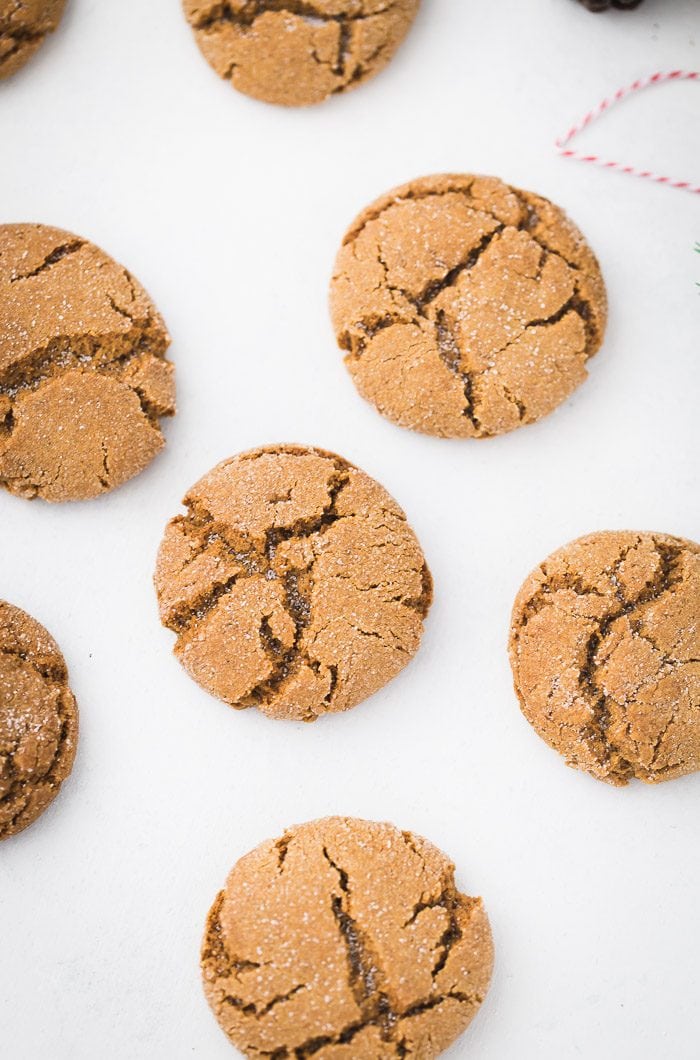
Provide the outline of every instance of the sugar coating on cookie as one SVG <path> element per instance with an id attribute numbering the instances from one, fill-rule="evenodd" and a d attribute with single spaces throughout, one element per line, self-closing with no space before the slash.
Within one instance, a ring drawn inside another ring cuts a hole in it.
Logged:
<path id="1" fill-rule="evenodd" d="M 597 261 L 580 233 L 560 208 L 538 195 L 513 188 L 495 178 L 466 175 L 441 175 L 416 180 L 392 191 L 367 208 L 349 228 L 336 260 L 329 303 L 339 346 L 346 352 L 345 362 L 360 393 L 384 415 L 401 426 L 436 436 L 482 438 L 500 434 L 540 419 L 561 404 L 587 377 L 586 365 L 601 344 L 606 322 L 606 294 Z"/>
<path id="2" fill-rule="evenodd" d="M 65 0 L 0 0 L 0 80 L 9 77 L 22 67 L 41 46 L 46 36 L 57 28 L 65 5 Z"/>
<path id="3" fill-rule="evenodd" d="M 201 956 L 205 993 L 216 1018 L 234 1045 L 247 1057 L 267 1056 L 287 1060 L 373 1060 L 411 1056 L 426 1060 L 437 1057 L 466 1029 L 487 993 L 493 965 L 493 942 L 482 900 L 461 894 L 455 886 L 454 866 L 444 854 L 426 840 L 390 825 L 336 816 L 294 827 L 277 840 L 264 843 L 237 862 L 210 911 Z"/>
<path id="4" fill-rule="evenodd" d="M 56 501 L 87 499 L 117 487 L 145 468 L 165 444 L 159 419 L 175 412 L 173 365 L 164 358 L 170 340 L 162 319 L 144 289 L 129 272 L 93 244 L 71 233 L 39 224 L 0 224 L 0 484 L 18 495 Z"/>
<path id="5" fill-rule="evenodd" d="M 295 0 L 229 0 L 223 3 L 212 0 L 184 0 L 184 10 L 202 53 L 217 73 L 246 95 L 273 104 L 300 106 L 321 102 L 329 96 L 352 88 L 371 77 L 387 64 L 408 31 L 419 6 L 419 0 Z"/>
<path id="6" fill-rule="evenodd" d="M 192 677 L 213 695 L 238 708 L 256 706 L 271 717 L 312 720 L 321 714 L 349 709 L 382 687 L 404 667 L 418 649 L 432 594 L 431 578 L 419 544 L 400 507 L 378 483 L 339 456 L 315 448 L 281 445 L 253 450 L 220 463 L 189 491 L 183 501 L 188 511 L 169 522 L 159 552 L 155 579 L 162 623 L 177 633 L 176 655 Z"/>
<path id="7" fill-rule="evenodd" d="M 525 716 L 544 740 L 563 755 L 567 763 L 613 785 L 625 785 L 632 777 L 654 784 L 700 770 L 700 544 L 658 533 L 602 532 L 583 537 L 558 550 L 528 577 L 515 600 L 510 637 L 510 654 L 516 690 Z"/>
<path id="8" fill-rule="evenodd" d="M 55 641 L 41 625 L 23 611 L 0 600 L 0 840 L 18 833 L 34 821 L 53 800 L 72 769 L 78 734 L 78 714 L 75 699 L 69 687 L 65 661 Z"/>

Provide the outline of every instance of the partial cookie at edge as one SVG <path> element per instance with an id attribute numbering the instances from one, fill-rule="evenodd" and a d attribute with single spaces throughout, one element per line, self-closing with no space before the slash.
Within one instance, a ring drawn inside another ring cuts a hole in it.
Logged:
<path id="1" fill-rule="evenodd" d="M 61 18 L 65 4 L 64 0 L 0 0 L 0 80 L 7 78 L 23 67 L 44 42 L 46 36 L 57 28 Z"/>
<path id="2" fill-rule="evenodd" d="M 144 469 L 165 444 L 159 419 L 175 412 L 173 366 L 164 356 L 171 339 L 154 304 L 132 275 L 95 245 L 71 233 L 40 224 L 0 225 L 0 484 L 18 495 L 56 501 L 88 499 L 119 486 Z"/>
<path id="3" fill-rule="evenodd" d="M 254 6 L 244 0 L 229 0 L 225 4 L 207 0 L 184 0 L 184 10 L 201 51 L 215 71 L 242 93 L 267 103 L 290 106 L 303 106 L 321 102 L 331 95 L 353 88 L 379 72 L 389 61 L 408 32 L 419 6 L 417 0 L 325 0 L 262 0 Z"/>
<path id="4" fill-rule="evenodd" d="M 290 828 L 279 840 L 264 843 L 236 863 L 210 912 L 202 950 L 202 969 L 206 996 L 217 1020 L 233 1044 L 247 1056 L 361 1060 L 412 1056 L 434 1060 L 468 1027 L 487 993 L 493 965 L 493 942 L 482 900 L 461 894 L 455 886 L 453 865 L 445 855 L 426 840 L 389 825 L 348 818 L 329 818 Z"/>
<path id="5" fill-rule="evenodd" d="M 514 602 L 509 649 L 515 686 L 523 712 L 543 740 L 563 755 L 568 764 L 619 787 L 634 777 L 653 784 L 700 770 L 700 544 L 662 533 L 602 532 L 583 537 L 558 550 L 528 577 Z"/>
<path id="6" fill-rule="evenodd" d="M 65 661 L 56 643 L 43 627 L 26 613 L 6 602 L 0 600 L 0 841 L 20 832 L 34 821 L 54 799 L 71 771 L 76 749 L 78 730 L 78 714 L 75 699 L 69 687 Z"/>

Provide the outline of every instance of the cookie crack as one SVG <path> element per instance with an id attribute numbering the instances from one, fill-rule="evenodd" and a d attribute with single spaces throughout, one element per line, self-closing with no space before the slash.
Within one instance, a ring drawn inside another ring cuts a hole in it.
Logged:
<path id="1" fill-rule="evenodd" d="M 148 422 L 155 430 L 160 431 L 160 418 L 175 410 L 164 410 L 151 400 L 143 388 L 118 374 L 132 362 L 148 354 L 164 361 L 167 344 L 150 309 L 144 315 L 136 316 L 117 302 L 108 291 L 106 298 L 113 312 L 130 322 L 131 328 L 122 335 L 116 332 L 98 337 L 89 333 L 75 333 L 56 336 L 8 366 L 0 374 L 0 397 L 9 400 L 11 408 L 2 415 L 2 435 L 6 438 L 12 435 L 15 425 L 13 410 L 15 399 L 23 393 L 39 389 L 43 384 L 70 371 L 81 370 L 114 377 L 121 385 L 134 393 Z M 25 273 L 18 273 L 10 277 L 10 284 L 26 282 L 52 269 L 90 244 L 83 239 L 72 238 L 54 247 L 36 267 Z M 137 306 L 138 300 L 135 281 L 126 268 L 120 269 L 131 293 L 132 302 Z"/>
<path id="2" fill-rule="evenodd" d="M 439 995 L 424 999 L 413 1004 L 401 1014 L 398 1021 L 403 1021 L 424 1013 L 442 1005 L 450 1000 L 455 1000 L 462 1004 L 475 1005 L 479 1005 L 484 1001 L 484 996 L 478 993 L 472 995 L 468 995 L 459 991 L 450 991 Z"/>
<path id="3" fill-rule="evenodd" d="M 293 837 L 293 833 L 286 831 L 274 844 L 277 854 L 278 864 L 278 868 L 281 874 Z"/>
<path id="4" fill-rule="evenodd" d="M 393 1005 L 386 990 L 382 988 L 385 978 L 372 951 L 371 943 L 350 912 L 351 891 L 349 875 L 331 856 L 325 846 L 322 851 L 325 859 L 338 876 L 338 883 L 341 893 L 332 897 L 331 908 L 346 949 L 349 972 L 349 984 L 362 1015 L 362 1021 L 350 1025 L 353 1034 L 368 1026 L 379 1027 L 383 1041 L 394 1041 L 397 1027 L 400 1022 L 436 1007 L 451 998 L 458 1001 L 473 1003 L 478 1000 L 478 996 L 471 997 L 456 991 L 449 991 L 413 1002 L 404 1010 L 397 1010 Z M 447 963 L 451 952 L 464 936 L 457 915 L 460 904 L 457 892 L 449 880 L 445 880 L 440 894 L 436 898 L 418 901 L 404 928 L 415 922 L 424 910 L 438 908 L 444 910 L 448 916 L 448 923 L 435 948 L 437 955 L 430 973 L 434 984 Z M 422 854 L 417 850 L 409 833 L 402 833 L 404 840 L 416 856 L 423 860 Z M 403 1055 L 400 1050 L 401 1043 L 396 1043 L 397 1055 Z"/>
<path id="5" fill-rule="evenodd" d="M 13 42 L 10 48 L 0 56 L 0 68 L 20 51 L 22 47 L 28 44 L 34 44 L 43 40 L 48 31 L 36 31 L 25 27 L 7 28 L 0 27 L 0 40 L 9 40 Z"/>
<path id="6" fill-rule="evenodd" d="M 520 628 L 514 629 L 514 639 L 519 641 L 521 630 L 525 628 L 529 621 L 538 614 L 546 607 L 552 605 L 552 598 L 558 593 L 564 591 L 572 591 L 578 596 L 584 597 L 592 595 L 604 598 L 606 594 L 593 586 L 585 584 L 581 576 L 570 572 L 557 575 L 550 575 L 547 571 L 546 566 L 542 565 L 541 569 L 545 580 L 522 608 L 520 622 Z"/>
<path id="7" fill-rule="evenodd" d="M 462 353 L 453 330 L 448 322 L 447 315 L 444 310 L 437 310 L 434 324 L 437 346 L 440 357 L 447 366 L 462 382 L 465 401 L 463 415 L 469 419 L 476 434 L 481 436 L 487 434 L 482 429 L 482 425 L 476 410 L 476 400 L 475 373 L 463 365 Z"/>
<path id="8" fill-rule="evenodd" d="M 56 776 L 64 756 L 71 728 L 72 719 L 70 707 L 74 705 L 74 697 L 66 685 L 64 675 L 63 679 L 45 677 L 49 683 L 56 684 L 58 693 L 55 708 L 59 723 L 59 730 L 54 753 L 45 771 L 38 775 L 27 777 L 17 776 L 17 770 L 13 760 L 18 746 L 6 753 L 5 762 L 9 778 L 16 777 L 0 800 L 0 805 L 12 803 L 19 798 L 22 802 L 16 813 L 8 820 L 0 825 L 0 837 L 13 831 L 25 812 L 33 790 L 38 785 L 47 786 L 53 788 L 61 785 L 62 779 Z M 4 655 L 15 655 L 32 665 L 32 661 L 21 652 L 3 651 Z"/>
<path id="9" fill-rule="evenodd" d="M 339 25 L 337 58 L 332 72 L 337 76 L 342 78 L 345 76 L 347 59 L 350 51 L 350 45 L 352 33 L 350 24 L 346 16 L 337 20 Z"/>
<path id="10" fill-rule="evenodd" d="M 433 321 L 438 349 L 441 359 L 462 382 L 466 401 L 463 413 L 471 422 L 477 435 L 488 438 L 490 432 L 484 431 L 477 410 L 477 378 L 484 373 L 464 367 L 463 354 L 445 311 L 439 308 Z M 586 359 L 591 358 L 595 344 L 595 334 L 592 324 L 590 303 L 579 295 L 577 287 L 574 292 L 559 309 L 545 318 L 535 318 L 526 323 L 515 338 L 493 354 L 495 358 L 522 338 L 530 328 L 554 326 L 571 312 L 575 312 L 583 321 L 586 334 Z M 485 236 L 465 260 L 448 273 L 442 280 L 429 285 L 417 301 L 420 312 L 444 290 L 454 285 L 461 273 L 474 267 L 495 238 L 503 232 L 506 226 L 501 225 Z M 504 386 L 503 393 L 507 400 L 517 408 L 520 423 L 527 419 L 527 409 L 523 401 Z"/>
<path id="11" fill-rule="evenodd" d="M 357 84 L 363 80 L 378 58 L 391 46 L 391 42 L 384 42 L 374 49 L 370 54 L 366 56 L 363 62 L 356 62 L 352 74 L 334 88 L 331 94 L 333 95 L 341 93 L 351 86 Z M 388 7 L 385 11 L 390 11 L 392 7 Z"/>
<path id="12" fill-rule="evenodd" d="M 239 580 L 259 574 L 270 580 L 279 580 L 283 586 L 282 606 L 294 625 L 293 643 L 287 649 L 274 634 L 271 627 L 272 611 L 262 615 L 258 629 L 261 645 L 271 664 L 271 671 L 265 679 L 257 683 L 240 701 L 241 708 L 265 705 L 272 699 L 287 679 L 295 674 L 304 661 L 316 670 L 321 665 L 301 649 L 303 636 L 311 621 L 310 593 L 313 586 L 314 559 L 306 570 L 295 569 L 279 572 L 276 560 L 278 549 L 283 542 L 322 535 L 334 524 L 344 517 L 337 513 L 338 500 L 350 477 L 350 468 L 341 461 L 335 460 L 333 475 L 329 481 L 326 503 L 320 513 L 312 517 L 298 520 L 286 527 L 272 527 L 266 531 L 264 545 L 245 554 L 226 543 L 224 527 L 214 522 L 210 513 L 199 506 L 191 505 L 183 524 L 201 535 L 200 546 L 186 562 L 191 563 L 205 552 L 213 537 L 223 541 L 226 548 L 245 568 L 209 587 L 209 591 L 198 596 L 197 600 L 177 609 L 169 615 L 166 624 L 180 636 L 185 635 L 218 604 L 219 600 L 230 592 Z M 322 705 L 330 706 L 337 687 L 337 667 L 329 667 L 331 685 Z"/>
<path id="13" fill-rule="evenodd" d="M 376 210 L 365 212 L 360 222 L 348 231 L 343 241 L 343 246 L 354 243 L 365 227 L 378 219 L 389 209 L 404 202 L 417 201 L 432 197 L 439 198 L 447 194 L 460 194 L 466 197 L 471 209 L 486 214 L 496 223 L 496 228 L 491 235 L 484 236 L 484 251 L 495 236 L 507 231 L 522 231 L 541 248 L 542 254 L 539 265 L 540 274 L 547 256 L 557 257 L 578 274 L 589 275 L 582 265 L 550 246 L 536 231 L 540 221 L 536 209 L 518 189 L 510 188 L 522 211 L 522 217 L 517 224 L 505 224 L 487 204 L 475 200 L 472 194 L 473 180 L 466 183 L 455 182 L 440 190 L 413 191 L 409 189 L 402 194 L 382 203 Z M 590 302 L 581 295 L 579 282 L 577 281 L 574 294 L 567 304 L 566 312 L 573 310 L 581 316 L 586 329 L 586 344 L 587 360 L 591 357 L 599 339 Z M 452 277 L 448 274 L 443 281 L 429 284 L 423 294 L 413 298 L 405 291 L 399 291 L 414 304 L 418 303 L 428 304 L 445 287 L 450 286 L 464 268 L 474 267 L 467 258 L 467 263 L 457 266 Z M 555 319 L 533 320 L 530 325 L 556 323 Z M 345 344 L 341 342 L 341 348 L 350 348 L 345 337 Z M 387 274 L 386 266 L 379 254 L 379 259 Z M 397 322 L 402 318 L 398 315 L 392 322 Z M 391 326 L 384 320 L 380 326 Z M 389 290 L 395 290 L 387 283 Z M 433 287 L 438 287 L 434 295 Z"/>
<path id="14" fill-rule="evenodd" d="M 281 13 L 299 17 L 309 22 L 326 23 L 338 23 L 341 27 L 350 23 L 359 22 L 388 13 L 395 7 L 396 3 L 391 3 L 375 11 L 356 15 L 342 14 L 329 14 L 306 0 L 250 0 L 240 9 L 235 11 L 229 1 L 216 4 L 198 20 L 192 21 L 191 24 L 195 30 L 206 30 L 221 22 L 227 22 L 238 26 L 245 30 L 251 28 L 259 17 L 267 13 Z M 339 43 L 339 54 L 336 66 L 343 66 L 343 52 Z M 350 42 L 348 37 L 344 47 Z M 342 69 L 334 72 L 342 73 Z"/>
<path id="15" fill-rule="evenodd" d="M 502 391 L 507 401 L 515 407 L 518 413 L 518 418 L 520 423 L 524 423 L 528 416 L 526 404 L 512 392 L 508 386 L 504 385 L 502 387 Z"/>
<path id="16" fill-rule="evenodd" d="M 576 284 L 574 293 L 557 311 L 545 318 L 539 318 L 528 321 L 518 339 L 531 327 L 546 327 L 556 324 L 571 312 L 576 313 L 583 322 L 586 338 L 586 360 L 591 359 L 597 340 L 597 333 L 594 325 L 590 302 L 582 297 Z"/>
<path id="17" fill-rule="evenodd" d="M 597 685 L 598 657 L 600 650 L 614 623 L 621 618 L 633 615 L 642 607 L 658 600 L 683 578 L 676 570 L 683 551 L 679 545 L 673 545 L 655 540 L 654 545 L 659 561 L 659 570 L 646 584 L 634 599 L 623 602 L 619 607 L 598 620 L 587 641 L 585 655 L 585 662 L 579 674 L 579 685 L 592 710 L 592 719 L 586 730 L 589 744 L 601 767 L 619 783 L 625 783 L 629 778 L 637 775 L 634 764 L 625 759 L 621 752 L 609 735 L 609 728 L 612 720 L 611 697 Z M 618 572 L 623 560 L 622 555 L 615 566 Z M 618 704 L 624 712 L 624 704 Z"/>
<path id="18" fill-rule="evenodd" d="M 372 951 L 370 942 L 348 910 L 350 890 L 344 890 L 345 902 L 341 896 L 335 895 L 331 901 L 331 909 L 346 951 L 349 979 L 349 985 L 362 1016 L 363 1026 L 378 1026 L 383 1040 L 390 1040 L 394 1027 L 400 1015 L 394 1010 L 388 995 L 380 986 L 384 976 Z"/>
<path id="19" fill-rule="evenodd" d="M 259 1009 L 255 1004 L 233 995 L 227 994 L 221 998 L 221 1003 L 236 1008 L 245 1016 L 251 1016 L 257 1021 L 262 1020 L 277 1006 L 290 1000 L 299 993 L 310 988 L 305 984 L 298 984 L 284 994 L 277 995 Z"/>
<path id="20" fill-rule="evenodd" d="M 420 320 L 424 319 L 433 325 L 438 356 L 460 380 L 465 396 L 463 414 L 470 422 L 476 437 L 488 437 L 491 432 L 484 430 L 478 411 L 478 377 L 484 373 L 464 366 L 462 351 L 443 309 L 432 315 L 425 311 L 442 292 L 454 286 L 462 273 L 475 267 L 492 242 L 508 230 L 525 232 L 540 248 L 538 279 L 549 256 L 557 256 L 580 274 L 581 268 L 545 244 L 533 231 L 540 222 L 535 208 L 519 193 L 515 193 L 523 215 L 518 225 L 504 223 L 486 206 L 475 202 L 471 194 L 471 185 L 453 185 L 440 192 L 411 193 L 394 198 L 368 217 L 345 238 L 344 245 L 355 241 L 365 226 L 392 206 L 407 201 L 453 193 L 465 194 L 472 209 L 484 213 L 494 221 L 495 227 L 483 236 L 475 247 L 471 247 L 465 257 L 439 279 L 430 281 L 417 295 L 389 283 L 389 266 L 382 256 L 381 245 L 377 245 L 376 257 L 384 272 L 384 286 L 390 293 L 398 295 L 414 308 L 413 318 L 399 305 L 394 312 L 363 318 L 341 332 L 338 337 L 339 346 L 355 359 L 361 357 L 370 341 L 381 331 L 397 324 L 410 322 L 421 328 Z M 555 312 L 544 318 L 535 318 L 523 325 L 517 336 L 493 355 L 501 354 L 531 328 L 553 326 L 573 311 L 583 322 L 585 333 L 585 359 L 591 359 L 597 347 L 599 336 L 590 302 L 581 293 L 578 278 L 574 286 L 574 292 Z M 519 422 L 526 422 L 528 415 L 526 406 L 520 396 L 503 387 L 504 397 L 517 409 Z"/>
<path id="21" fill-rule="evenodd" d="M 407 919 L 403 925 L 404 928 L 408 927 L 415 923 L 422 912 L 433 909 L 442 909 L 449 912 L 451 903 L 454 899 L 454 888 L 451 888 L 448 881 L 445 881 L 441 891 L 436 897 L 427 899 L 422 898 L 414 906 L 411 916 Z M 422 856 L 413 848 L 412 848 L 418 857 Z"/>
<path id="22" fill-rule="evenodd" d="M 67 679 L 67 672 L 65 666 L 50 660 L 45 661 L 37 658 L 28 652 L 20 648 L 13 648 L 5 647 L 0 649 L 0 655 L 19 659 L 31 667 L 42 677 L 49 681 L 57 684 L 63 688 Z"/>
<path id="23" fill-rule="evenodd" d="M 440 293 L 450 287 L 454 286 L 457 280 L 462 273 L 475 267 L 482 255 L 486 252 L 490 245 L 507 227 L 503 224 L 499 224 L 490 232 L 484 235 L 476 246 L 471 248 L 465 258 L 445 274 L 441 279 L 433 281 L 426 286 L 422 292 L 412 299 L 422 316 L 426 307 L 438 297 Z"/>
<path id="24" fill-rule="evenodd" d="M 116 337 L 120 343 L 126 343 L 129 348 L 124 353 L 109 356 L 109 339 L 97 339 L 90 334 L 58 336 L 0 374 L 0 396 L 8 399 L 12 405 L 3 417 L 4 427 L 2 433 L 4 437 L 11 436 L 15 427 L 14 403 L 21 395 L 40 389 L 45 383 L 75 371 L 89 372 L 115 379 L 122 386 L 136 395 L 144 415 L 154 429 L 160 430 L 159 420 L 162 416 L 172 414 L 171 410 L 164 411 L 149 399 L 143 389 L 120 375 L 121 371 L 147 354 L 166 362 L 165 346 L 150 317 L 140 320 L 133 318 L 125 310 L 113 304 L 114 309 L 133 323 L 132 329 L 124 335 Z"/>
<path id="25" fill-rule="evenodd" d="M 539 227 L 540 219 L 537 209 L 520 189 L 509 186 L 511 192 L 519 204 L 523 213 L 523 217 L 516 227 L 520 231 L 524 231 L 546 252 L 559 258 L 576 271 L 584 271 L 579 263 L 567 258 L 561 251 L 556 250 L 544 241 L 535 231 Z"/>
<path id="26" fill-rule="evenodd" d="M 179 635 L 188 631 L 196 621 L 203 619 L 216 605 L 219 599 L 229 593 L 239 579 L 240 575 L 236 574 L 220 582 L 215 583 L 208 592 L 200 597 L 195 604 L 177 611 L 169 617 L 168 626 Z"/>
<path id="27" fill-rule="evenodd" d="M 258 962 L 247 959 L 231 956 L 226 948 L 221 921 L 221 912 L 225 898 L 225 891 L 220 891 L 209 914 L 205 939 L 202 951 L 202 961 L 207 967 L 213 979 L 221 979 L 238 978 L 241 972 L 260 969 L 268 962 Z"/>
<path id="28" fill-rule="evenodd" d="M 241 707 L 266 705 L 289 677 L 296 673 L 304 660 L 313 667 L 320 665 L 300 649 L 304 633 L 311 621 L 310 591 L 313 585 L 314 559 L 307 570 L 292 569 L 281 576 L 284 593 L 282 605 L 294 624 L 293 644 L 287 649 L 270 633 L 269 616 L 263 616 L 259 633 L 266 653 L 274 665 L 273 672 L 263 681 L 258 683 L 241 701 Z M 288 528 L 273 528 L 267 531 L 265 544 L 266 574 L 277 576 L 274 565 L 277 549 L 282 541 L 307 538 L 323 533 L 341 518 L 336 511 L 338 498 L 349 482 L 349 470 L 336 464 L 335 478 L 329 485 L 327 502 L 319 516 L 298 521 Z M 337 681 L 337 668 L 334 679 L 323 705 L 330 706 Z M 302 590 L 301 577 L 308 583 L 308 592 Z"/>
<path id="29" fill-rule="evenodd" d="M 429 283 L 416 296 L 404 289 L 391 285 L 388 279 L 389 268 L 381 253 L 381 248 L 377 246 L 377 259 L 384 271 L 385 285 L 389 291 L 402 296 L 415 310 L 411 322 L 420 328 L 420 319 L 426 320 L 434 328 L 438 355 L 450 370 L 461 379 L 465 398 L 463 413 L 470 421 L 477 435 L 486 436 L 476 411 L 476 396 L 475 373 L 464 366 L 458 342 L 449 324 L 444 310 L 439 309 L 433 320 L 426 310 L 443 292 L 456 284 L 462 273 L 473 269 L 492 243 L 507 227 L 499 222 L 494 229 L 484 235 L 475 246 L 470 247 L 464 258 L 440 278 Z M 389 314 L 356 322 L 355 326 L 361 329 L 367 337 L 357 340 L 347 329 L 339 338 L 340 347 L 349 350 L 354 357 L 360 357 L 368 343 L 378 332 L 399 323 L 408 322 L 398 308 L 395 314 Z"/>
<path id="30" fill-rule="evenodd" d="M 371 223 L 377 220 L 391 208 L 404 202 L 419 201 L 432 197 L 439 198 L 446 194 L 464 194 L 472 204 L 473 202 L 470 192 L 473 181 L 466 183 L 456 183 L 438 191 L 432 190 L 419 191 L 410 189 L 406 189 L 401 195 L 397 195 L 373 209 L 365 210 L 356 224 L 347 231 L 342 243 L 343 247 L 355 241 L 365 228 Z M 490 214 L 494 220 L 498 220 L 494 215 Z M 483 211 L 490 213 L 487 209 Z"/>
<path id="31" fill-rule="evenodd" d="M 588 361 L 594 354 L 597 341 L 597 334 L 593 323 L 590 303 L 580 295 L 576 286 L 573 294 L 564 302 L 562 306 L 548 317 L 533 319 L 524 324 L 517 334 L 491 355 L 494 359 L 501 356 L 504 352 L 523 338 L 531 328 L 552 326 L 559 322 L 572 312 L 576 313 L 583 322 L 586 340 L 585 349 L 585 360 Z M 518 410 L 521 422 L 527 418 L 527 409 L 522 399 L 513 393 L 507 386 L 503 385 L 502 390 L 504 395 Z"/>
<path id="32" fill-rule="evenodd" d="M 85 240 L 75 239 L 59 245 L 50 252 L 39 265 L 29 272 L 22 274 L 13 275 L 10 279 L 11 284 L 32 278 L 49 269 L 54 265 L 69 256 L 79 251 L 85 244 Z M 43 37 L 46 34 L 40 34 L 39 37 Z"/>

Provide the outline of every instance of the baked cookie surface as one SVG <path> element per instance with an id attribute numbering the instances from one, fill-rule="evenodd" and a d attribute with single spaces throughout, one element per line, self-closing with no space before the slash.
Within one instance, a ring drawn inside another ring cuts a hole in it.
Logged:
<path id="1" fill-rule="evenodd" d="M 223 461 L 190 489 L 183 501 L 188 511 L 169 522 L 158 556 L 155 580 L 162 623 L 178 634 L 174 653 L 191 676 L 210 693 L 238 708 L 256 706 L 271 717 L 310 720 L 323 713 L 347 710 L 377 691 L 402 669 L 418 649 L 432 596 L 432 581 L 419 544 L 400 507 L 378 483 L 340 457 L 319 449 L 281 444 L 253 450 Z"/>
<path id="2" fill-rule="evenodd" d="M 47 34 L 54 31 L 57 27 L 61 18 L 66 0 L 0 0 L 0 80 L 10 76 L 22 67 L 41 46 Z"/>
<path id="3" fill-rule="evenodd" d="M 201 960 L 206 997 L 224 1032 L 245 1057 L 271 1056 L 293 1060 L 371 1060 L 410 1056 L 425 1060 L 438 1056 L 467 1028 L 487 992 L 493 964 L 493 947 L 488 920 L 481 899 L 462 895 L 455 886 L 453 865 L 443 853 L 425 840 L 393 826 L 348 818 L 328 818 L 292 828 L 277 841 L 264 843 L 237 862 L 209 914 Z"/>
<path id="4" fill-rule="evenodd" d="M 210 0 L 184 0 L 184 10 L 203 55 L 218 74 L 246 95 L 265 102 L 291 106 L 301 106 L 321 102 L 329 96 L 352 88 L 371 77 L 386 65 L 407 33 L 418 9 L 419 0 L 305 0 L 229 0 L 223 3 Z"/>
<path id="5" fill-rule="evenodd" d="M 0 224 L 0 484 L 18 495 L 56 501 L 87 499 L 119 486 L 145 468 L 164 445 L 159 418 L 175 412 L 173 366 L 164 357 L 170 340 L 163 321 L 147 294 L 130 273 L 93 244 L 67 232 L 39 224 Z"/>
<path id="6" fill-rule="evenodd" d="M 606 294 L 597 261 L 579 231 L 559 208 L 540 196 L 510 187 L 496 178 L 462 175 L 438 175 L 413 181 L 386 194 L 361 213 L 347 233 L 336 260 L 330 295 L 331 314 L 339 346 L 346 352 L 345 362 L 360 393 L 388 418 L 401 426 L 437 436 L 481 438 L 500 434 L 540 419 L 561 404 L 587 377 L 586 365 L 601 344 L 606 322 Z"/>
<path id="7" fill-rule="evenodd" d="M 523 712 L 540 736 L 564 757 L 567 763 L 613 785 L 624 785 L 634 777 L 650 783 L 669 780 L 700 769 L 700 544 L 657 533 L 601 532 L 582 537 L 557 551 L 529 576 L 518 593 L 512 615 L 510 654 L 516 690 Z"/>
<path id="8" fill-rule="evenodd" d="M 23 611 L 0 600 L 0 841 L 20 832 L 35 820 L 55 798 L 72 769 L 78 737 L 78 714 L 75 699 L 69 687 L 65 661 L 56 643 L 43 627 Z"/>

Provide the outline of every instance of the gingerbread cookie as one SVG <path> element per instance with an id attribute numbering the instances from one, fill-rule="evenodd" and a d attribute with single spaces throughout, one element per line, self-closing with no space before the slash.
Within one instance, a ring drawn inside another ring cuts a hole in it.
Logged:
<path id="1" fill-rule="evenodd" d="M 41 625 L 23 611 L 0 600 L 0 840 L 19 832 L 33 822 L 55 798 L 72 769 L 78 734 L 78 714 L 75 699 L 69 687 L 67 669 L 62 655 L 54 640 Z"/>
<path id="2" fill-rule="evenodd" d="M 396 189 L 367 208 L 353 223 L 337 257 L 331 288 L 331 313 L 339 345 L 346 353 L 345 362 L 361 394 L 396 424 L 429 434 L 447 437 L 490 437 L 538 420 L 560 405 L 587 376 L 587 362 L 600 347 L 606 323 L 606 294 L 597 262 L 581 234 L 561 210 L 541 196 L 515 189 L 495 178 L 461 175 L 425 177 Z"/>
<path id="3" fill-rule="evenodd" d="M 291 828 L 278 841 L 264 843 L 237 862 L 210 911 L 201 956 L 206 997 L 218 1021 L 233 1044 L 246 1056 L 326 1060 L 376 1060 L 408 1056 L 429 1060 L 439 1055 L 467 1028 L 487 993 L 493 965 L 493 944 L 482 900 L 461 894 L 455 886 L 453 865 L 445 855 L 426 840 L 390 825 L 337 816 Z"/>
<path id="4" fill-rule="evenodd" d="M 238 708 L 256 706 L 270 717 L 315 720 L 320 714 L 348 709 L 371 695 L 399 673 L 418 649 L 432 594 L 432 581 L 420 547 L 399 506 L 378 483 L 339 456 L 318 449 L 279 444 L 251 451 L 221 462 L 189 491 L 183 501 L 188 511 L 169 522 L 159 553 L 155 580 L 162 622 L 177 634 L 176 655 L 191 676 L 210 693 Z"/>
<path id="5" fill-rule="evenodd" d="M 329 96 L 352 88 L 373 76 L 387 64 L 407 33 L 419 6 L 419 0 L 295 0 L 229 0 L 223 3 L 212 0 L 184 0 L 184 10 L 202 53 L 217 73 L 244 94 L 265 102 L 290 106 L 301 106 L 321 102 Z"/>
<path id="6" fill-rule="evenodd" d="M 8 77 L 20 69 L 39 48 L 47 35 L 56 29 L 61 18 L 66 0 L 0 0 L 0 80 Z"/>
<path id="7" fill-rule="evenodd" d="M 634 777 L 653 784 L 700 770 L 700 544 L 657 533 L 602 532 L 583 537 L 555 552 L 525 580 L 514 604 L 509 648 L 516 689 L 524 714 L 541 737 L 564 757 L 567 763 L 613 785 L 624 785 Z"/>
<path id="8" fill-rule="evenodd" d="M 13 493 L 55 501 L 86 499 L 115 488 L 145 468 L 164 445 L 159 418 L 175 413 L 173 366 L 164 357 L 170 340 L 163 321 L 147 294 L 131 274 L 94 245 L 68 232 L 38 224 L 0 224 L 0 483 Z"/>

